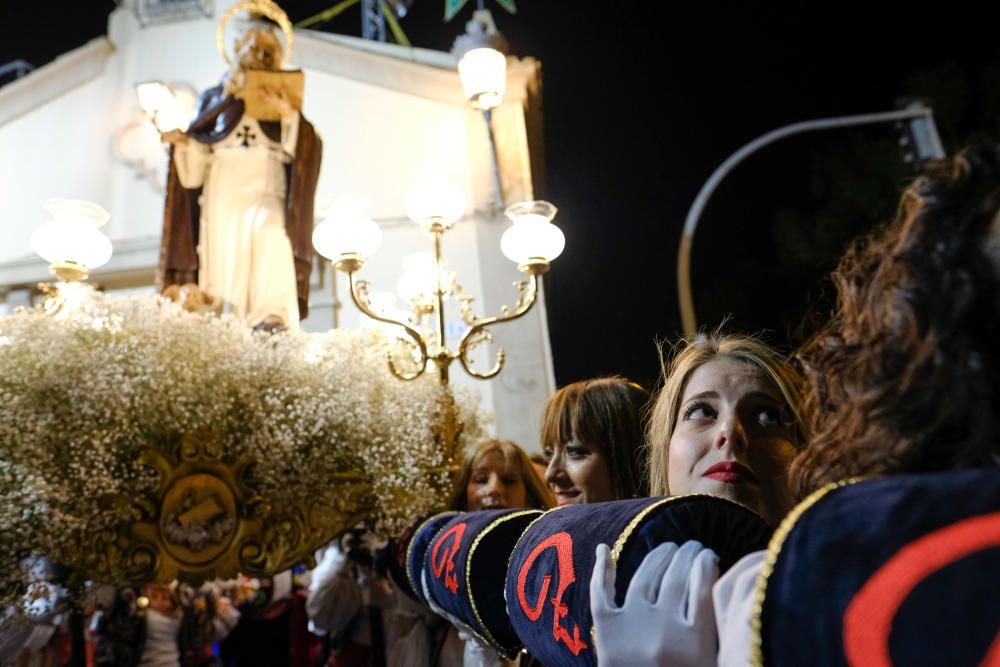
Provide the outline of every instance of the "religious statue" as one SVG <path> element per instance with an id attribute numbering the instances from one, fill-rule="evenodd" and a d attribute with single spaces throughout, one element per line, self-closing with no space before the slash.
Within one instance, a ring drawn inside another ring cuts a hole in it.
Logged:
<path id="1" fill-rule="evenodd" d="M 216 308 L 242 316 L 257 327 L 270 330 L 296 326 L 306 316 L 312 256 L 313 207 L 321 157 L 321 140 L 301 112 L 302 72 L 285 71 L 292 44 L 292 28 L 287 16 L 272 0 L 247 0 L 234 4 L 220 20 L 218 46 L 225 60 L 234 64 L 219 84 L 201 94 L 189 129 L 166 132 L 162 138 L 171 145 L 158 280 L 159 289 L 194 282 Z M 235 58 L 224 49 L 224 26 L 239 12 L 247 12 L 251 18 L 235 41 Z M 281 26 L 283 44 L 274 25 Z"/>

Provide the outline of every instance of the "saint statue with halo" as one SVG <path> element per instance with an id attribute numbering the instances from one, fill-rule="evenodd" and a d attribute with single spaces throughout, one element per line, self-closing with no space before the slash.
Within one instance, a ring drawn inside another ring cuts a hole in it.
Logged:
<path id="1" fill-rule="evenodd" d="M 248 0 L 234 4 L 220 20 L 217 38 L 218 50 L 232 66 L 218 85 L 201 93 L 193 119 L 186 131 L 172 130 L 162 136 L 171 145 L 158 280 L 158 288 L 195 283 L 217 309 L 244 317 L 253 325 L 268 330 L 295 327 L 306 316 L 312 257 L 313 208 L 323 146 L 313 127 L 301 114 L 302 72 L 285 70 L 294 40 L 289 17 L 271 0 Z M 238 15 L 245 15 L 231 56 L 224 46 L 226 23 Z"/>

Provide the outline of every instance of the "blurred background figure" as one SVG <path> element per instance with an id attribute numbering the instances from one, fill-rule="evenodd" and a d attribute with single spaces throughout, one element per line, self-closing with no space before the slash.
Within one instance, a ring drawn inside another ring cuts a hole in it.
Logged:
<path id="1" fill-rule="evenodd" d="M 93 627 L 96 636 L 94 662 L 99 667 L 205 667 L 218 664 L 211 646 L 226 636 L 239 621 L 239 614 L 228 598 L 218 595 L 213 587 L 208 584 L 197 590 L 185 585 L 152 583 L 143 587 L 141 591 L 129 587 L 116 590 L 94 618 Z"/>

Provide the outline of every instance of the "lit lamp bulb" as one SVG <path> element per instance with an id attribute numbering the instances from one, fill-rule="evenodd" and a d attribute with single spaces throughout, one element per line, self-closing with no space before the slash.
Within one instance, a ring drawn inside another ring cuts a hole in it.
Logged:
<path id="1" fill-rule="evenodd" d="M 558 209 L 547 201 L 529 201 L 512 205 L 504 213 L 514 224 L 501 236 L 501 249 L 505 256 L 518 265 L 518 269 L 526 273 L 537 274 L 543 273 L 548 269 L 549 263 L 562 253 L 565 243 L 564 233 L 551 222 Z"/>
<path id="2" fill-rule="evenodd" d="M 139 102 L 140 107 L 161 133 L 179 128 L 182 123 L 180 104 L 171 88 L 165 83 L 161 81 L 149 81 L 136 84 L 135 89 Z"/>
<path id="3" fill-rule="evenodd" d="M 403 271 L 397 283 L 397 294 L 406 302 L 414 305 L 419 309 L 427 309 L 433 302 L 438 285 L 438 271 L 433 252 L 413 252 L 402 259 Z"/>
<path id="4" fill-rule="evenodd" d="M 433 173 L 427 175 L 408 192 L 405 203 L 407 215 L 412 221 L 422 226 L 429 231 L 445 231 L 464 215 L 466 204 L 465 192 L 443 174 Z"/>
<path id="5" fill-rule="evenodd" d="M 95 203 L 54 197 L 46 202 L 45 207 L 53 219 L 36 228 L 32 234 L 31 243 L 33 250 L 50 264 L 50 272 L 63 282 L 73 282 L 85 280 L 88 276 L 89 271 L 104 265 L 111 259 L 112 245 L 110 239 L 99 229 L 110 217 L 107 211 Z"/>
<path id="6" fill-rule="evenodd" d="M 475 12 L 472 20 L 467 23 L 466 32 L 455 40 L 452 52 L 458 60 L 458 70 L 466 98 L 478 109 L 489 110 L 500 105 L 505 92 L 506 78 L 506 41 L 497 31 L 489 10 L 480 10 Z"/>
<path id="7" fill-rule="evenodd" d="M 473 49 L 465 53 L 458 64 L 458 68 L 465 96 L 477 109 L 491 109 L 500 105 L 505 92 L 506 74 L 506 58 L 501 52 L 485 47 Z"/>
<path id="8" fill-rule="evenodd" d="M 380 246 L 382 239 L 382 232 L 378 225 L 362 211 L 356 200 L 351 199 L 342 201 L 332 207 L 326 218 L 314 230 L 312 239 L 315 249 L 323 256 L 331 260 L 336 268 L 350 272 L 360 269 L 363 264 Z"/>

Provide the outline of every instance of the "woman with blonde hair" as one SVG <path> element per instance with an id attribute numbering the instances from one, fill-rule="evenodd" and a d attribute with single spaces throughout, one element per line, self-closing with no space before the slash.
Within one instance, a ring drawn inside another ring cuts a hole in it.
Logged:
<path id="1" fill-rule="evenodd" d="M 804 441 L 797 409 L 800 400 L 801 378 L 784 357 L 755 337 L 716 332 L 679 345 L 668 361 L 662 360 L 663 384 L 654 401 L 647 432 L 651 492 L 655 495 L 709 494 L 724 497 L 752 509 L 774 527 L 794 505 L 788 470 Z M 591 579 L 591 600 L 595 635 L 606 639 L 596 646 L 598 664 L 614 666 L 638 664 L 715 665 L 717 643 L 711 586 L 719 577 L 719 559 L 714 551 L 691 539 L 680 546 L 664 542 L 648 554 L 633 577 L 621 609 L 612 600 L 600 604 L 608 575 L 608 546 L 600 545 Z"/>
<path id="2" fill-rule="evenodd" d="M 784 356 L 754 337 L 716 332 L 685 343 L 668 360 L 662 360 L 663 384 L 655 399 L 648 424 L 649 472 L 652 495 L 677 495 L 691 493 L 708 493 L 727 497 L 755 510 L 770 524 L 775 526 L 795 503 L 788 476 L 788 468 L 805 441 L 798 410 L 801 394 L 801 377 Z"/>
<path id="3" fill-rule="evenodd" d="M 469 511 L 523 508 L 548 509 L 555 505 L 552 493 L 539 476 L 527 453 L 519 446 L 508 440 L 488 439 L 479 443 L 468 455 L 457 473 L 449 506 L 454 511 Z M 438 612 L 453 623 L 437 648 L 437 667 L 465 664 L 500 664 L 495 652 L 474 639 L 471 632 L 455 619 L 442 612 Z"/>

